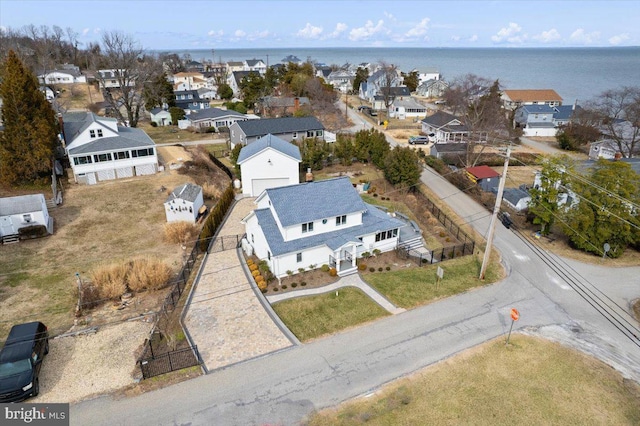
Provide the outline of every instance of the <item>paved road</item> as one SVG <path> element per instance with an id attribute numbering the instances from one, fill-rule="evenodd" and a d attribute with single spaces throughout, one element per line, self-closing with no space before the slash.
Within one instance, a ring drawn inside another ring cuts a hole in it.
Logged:
<path id="1" fill-rule="evenodd" d="M 81 425 L 209 424 L 246 425 L 272 423 L 285 425 L 296 424 L 311 412 L 369 392 L 388 382 L 506 333 L 509 323 L 509 309 L 516 306 L 522 315 L 515 328 L 524 332 L 549 337 L 598 356 L 620 370 L 625 376 L 640 381 L 640 349 L 608 322 L 510 230 L 498 225 L 495 240 L 509 275 L 500 283 L 482 288 L 423 307 L 388 317 L 370 324 L 264 357 L 219 370 L 193 380 L 133 398 L 119 400 L 106 396 L 71 407 L 71 423 Z M 566 262 L 577 273 L 616 300 L 629 301 L 640 296 L 637 285 L 615 285 L 610 275 L 615 275 L 615 283 L 636 283 L 640 268 L 625 268 L 607 272 L 574 262 Z M 488 212 L 430 170 L 424 170 L 423 180 L 481 233 L 485 235 L 489 222 Z"/>

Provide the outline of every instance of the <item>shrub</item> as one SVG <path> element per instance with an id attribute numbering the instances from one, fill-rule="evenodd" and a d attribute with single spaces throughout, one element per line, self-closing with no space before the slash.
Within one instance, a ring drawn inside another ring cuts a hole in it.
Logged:
<path id="1" fill-rule="evenodd" d="M 381 268 L 380 266 L 378 269 L 379 272 L 382 272 L 383 270 L 382 266 Z"/>
<path id="2" fill-rule="evenodd" d="M 305 272 L 305 268 L 301 268 L 303 267 L 299 268 L 298 267 L 298 272 L 302 274 L 303 273 Z"/>
<path id="3" fill-rule="evenodd" d="M 287 285 L 285 285 L 287 284 L 283 285 L 280 287 L 284 290 L 287 289 Z"/>
<path id="4" fill-rule="evenodd" d="M 267 293 L 268 292 L 267 288 L 263 288 L 265 289 L 260 289 L 263 294 Z"/>
<path id="5" fill-rule="evenodd" d="M 266 292 L 267 286 L 266 282 L 262 281 L 260 281 L 256 283 L 258 287 L 263 293 Z"/>
<path id="6" fill-rule="evenodd" d="M 382 253 L 381 252 L 379 249 L 374 249 L 372 252 L 373 256 L 376 256 Z"/>
<path id="7" fill-rule="evenodd" d="M 329 272 L 330 270 L 330 269 L 329 265 L 325 264 L 324 263 L 321 267 L 321 271 L 324 272 Z"/>
<path id="8" fill-rule="evenodd" d="M 447 235 L 446 234 L 444 231 L 440 231 L 439 234 L 440 237 L 443 238 Z"/>
<path id="9" fill-rule="evenodd" d="M 127 280 L 128 288 L 133 291 L 154 290 L 164 287 L 171 277 L 171 269 L 163 262 L 159 260 L 151 258 L 138 258 L 129 263 L 130 267 L 127 276 Z"/>
<path id="10" fill-rule="evenodd" d="M 358 270 L 362 271 L 366 270 L 367 266 L 365 263 L 360 263 L 358 266 Z"/>
<path id="11" fill-rule="evenodd" d="M 336 268 L 330 268 L 330 269 L 329 273 L 331 277 L 333 277 L 337 276 L 337 272 Z"/>
<path id="12" fill-rule="evenodd" d="M 18 232 L 20 239 L 24 239 L 42 237 L 47 235 L 48 233 L 47 229 L 45 225 L 31 225 L 18 229 Z"/>
<path id="13" fill-rule="evenodd" d="M 390 266 L 386 266 L 385 270 L 386 268 L 386 271 L 390 271 L 391 269 L 391 267 Z"/>
<path id="14" fill-rule="evenodd" d="M 371 253 L 367 251 L 361 254 L 362 258 L 368 259 L 371 255 Z"/>
<path id="15" fill-rule="evenodd" d="M 289 277 L 293 275 L 293 271 L 291 270 L 287 270 L 286 273 L 288 277 L 289 275 Z"/>
<path id="16" fill-rule="evenodd" d="M 206 182 L 205 182 L 201 184 L 203 191 L 203 197 L 209 199 L 213 200 L 218 199 L 221 197 L 222 193 L 221 189 L 216 186 L 216 185 Z"/>
<path id="17" fill-rule="evenodd" d="M 164 224 L 164 240 L 170 243 L 175 243 L 183 245 L 190 241 L 194 240 L 198 234 L 198 230 L 195 224 L 184 221 L 178 221 Z"/>
<path id="18" fill-rule="evenodd" d="M 254 278 L 255 278 L 260 275 L 260 272 L 256 269 L 255 271 L 254 269 L 251 273 Z"/>
<path id="19" fill-rule="evenodd" d="M 248 258 L 246 262 L 247 264 L 248 265 L 254 265 L 254 263 L 253 259 L 249 258 L 249 260 Z"/>
<path id="20" fill-rule="evenodd" d="M 307 283 L 303 281 L 299 284 L 304 287 L 305 285 L 306 287 Z"/>
<path id="21" fill-rule="evenodd" d="M 317 267 L 317 264 L 310 264 L 308 268 L 308 270 L 312 271 L 313 270 Z"/>
<path id="22" fill-rule="evenodd" d="M 294 281 L 291 285 L 292 288 L 296 288 L 298 284 L 295 282 Z"/>
<path id="23" fill-rule="evenodd" d="M 257 265 L 253 264 L 249 265 L 249 268 L 252 273 L 255 271 L 259 271 L 257 270 L 259 269 Z"/>
<path id="24" fill-rule="evenodd" d="M 126 281 L 126 277 L 128 269 L 127 264 L 122 264 L 106 265 L 100 266 L 93 270 L 90 275 L 92 282 L 98 290 L 101 299 L 116 299 L 118 298 L 127 291 Z"/>
<path id="25" fill-rule="evenodd" d="M 369 272 L 375 272 L 375 268 L 374 267 L 370 267 L 369 270 Z"/>
<path id="26" fill-rule="evenodd" d="M 374 192 L 373 197 L 378 197 L 378 195 L 379 194 L 375 193 Z"/>
<path id="27" fill-rule="evenodd" d="M 81 288 L 82 292 L 82 298 L 81 296 L 82 304 L 81 309 L 89 309 L 99 305 L 99 302 L 101 298 L 99 289 L 94 284 L 90 283 L 83 283 Z M 74 293 L 77 298 L 78 290 L 74 284 Z"/>
<path id="28" fill-rule="evenodd" d="M 151 127 L 158 127 L 158 126 L 157 122 L 153 121 L 150 122 Z"/>
<path id="29" fill-rule="evenodd" d="M 448 242 L 452 241 L 451 240 L 450 237 L 446 237 L 445 241 Z"/>
<path id="30" fill-rule="evenodd" d="M 279 291 L 278 290 L 278 287 L 274 287 L 273 290 L 275 292 Z"/>

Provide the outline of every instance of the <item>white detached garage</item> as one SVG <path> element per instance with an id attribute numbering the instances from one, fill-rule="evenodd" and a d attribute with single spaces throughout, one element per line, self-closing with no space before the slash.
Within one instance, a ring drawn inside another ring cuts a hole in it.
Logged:
<path id="1" fill-rule="evenodd" d="M 301 155 L 299 149 L 296 145 L 269 134 L 243 147 L 239 154 L 237 162 L 241 170 L 243 194 L 254 197 L 258 196 L 266 189 L 290 185 L 299 184 L 299 164 L 301 160 Z"/>

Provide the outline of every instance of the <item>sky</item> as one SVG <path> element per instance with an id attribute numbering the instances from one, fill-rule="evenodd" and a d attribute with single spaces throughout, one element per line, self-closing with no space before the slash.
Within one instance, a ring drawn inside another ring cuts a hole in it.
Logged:
<path id="1" fill-rule="evenodd" d="M 501 1 L 337 1 L 294 0 L 284 1 L 215 0 L 187 1 L 174 0 L 118 1 L 79 0 L 69 1 L 45 0 L 0 0 L 0 30 L 20 29 L 27 25 L 69 28 L 78 33 L 81 46 L 93 42 L 99 42 L 105 31 L 119 31 L 129 34 L 146 49 L 219 49 L 304 47 L 308 48 L 339 47 L 583 47 L 640 46 L 640 0 L 616 1 L 527 1 L 523 0 Z"/>

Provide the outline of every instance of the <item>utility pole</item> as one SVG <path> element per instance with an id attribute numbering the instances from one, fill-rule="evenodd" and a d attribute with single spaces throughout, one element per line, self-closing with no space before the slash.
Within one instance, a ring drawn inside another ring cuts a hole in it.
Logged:
<path id="1" fill-rule="evenodd" d="M 490 223 L 489 233 L 485 250 L 479 278 L 484 281 L 487 266 L 490 256 L 493 238 L 498 214 L 500 209 L 506 179 L 510 156 L 510 146 L 507 149 L 503 172 L 499 185 L 492 217 Z"/>

